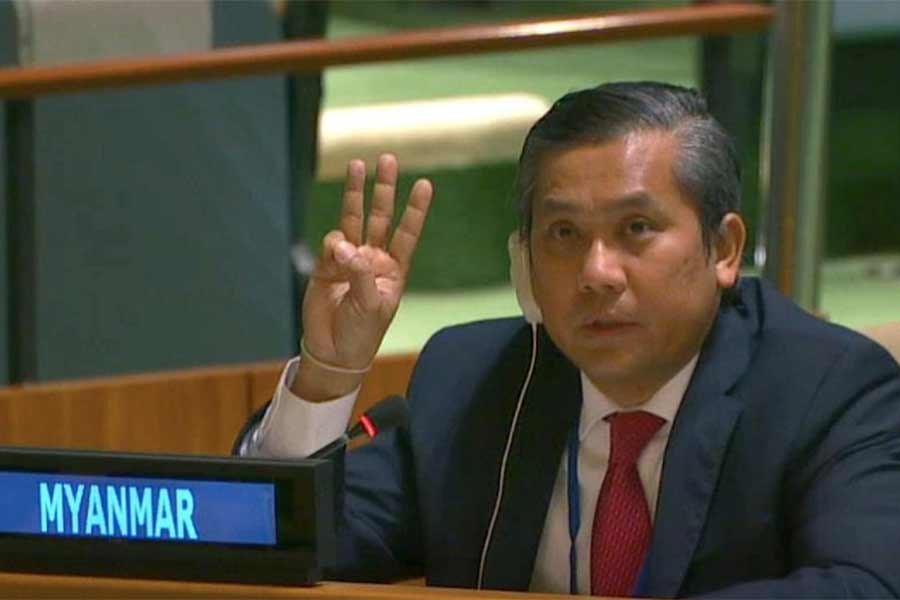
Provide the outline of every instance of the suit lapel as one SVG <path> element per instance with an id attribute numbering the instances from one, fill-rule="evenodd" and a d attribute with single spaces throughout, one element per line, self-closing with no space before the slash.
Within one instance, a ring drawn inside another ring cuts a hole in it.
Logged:
<path id="1" fill-rule="evenodd" d="M 549 503 L 569 430 L 577 420 L 581 405 L 581 385 L 577 369 L 558 351 L 541 328 L 538 346 L 538 355 L 532 379 L 525 396 L 508 460 L 502 501 L 485 564 L 483 587 L 494 589 L 526 590 L 529 585 Z"/>
<path id="2" fill-rule="evenodd" d="M 678 595 L 703 530 L 729 440 L 742 412 L 743 405 L 726 393 L 745 370 L 751 356 L 751 338 L 736 309 L 724 309 L 720 313 L 705 344 L 692 379 L 675 419 L 665 454 L 652 542 L 637 589 L 638 594 L 643 596 L 670 597 Z"/>

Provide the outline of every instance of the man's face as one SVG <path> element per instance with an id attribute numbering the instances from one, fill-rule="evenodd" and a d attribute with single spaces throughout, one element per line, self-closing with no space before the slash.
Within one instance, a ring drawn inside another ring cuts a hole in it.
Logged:
<path id="1" fill-rule="evenodd" d="M 622 406 L 643 402 L 683 367 L 699 350 L 718 309 L 720 287 L 734 284 L 740 259 L 727 261 L 720 255 L 728 253 L 728 246 L 714 242 L 709 254 L 704 247 L 698 213 L 673 178 L 678 141 L 668 132 L 652 131 L 632 134 L 604 144 L 587 144 L 550 154 L 540 162 L 533 197 L 533 225 L 530 240 L 533 290 L 548 332 L 558 347 L 605 393 Z"/>

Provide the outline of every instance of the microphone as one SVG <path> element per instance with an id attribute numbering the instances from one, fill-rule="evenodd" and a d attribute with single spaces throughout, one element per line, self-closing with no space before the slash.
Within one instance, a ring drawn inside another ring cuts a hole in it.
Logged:
<path id="1" fill-rule="evenodd" d="M 374 438 L 379 432 L 405 424 L 408 419 L 408 406 L 404 397 L 397 395 L 391 395 L 381 400 L 362 415 L 357 423 L 351 427 L 340 437 L 309 455 L 309 459 L 323 458 L 345 446 L 353 439 L 365 434 L 370 438 Z"/>

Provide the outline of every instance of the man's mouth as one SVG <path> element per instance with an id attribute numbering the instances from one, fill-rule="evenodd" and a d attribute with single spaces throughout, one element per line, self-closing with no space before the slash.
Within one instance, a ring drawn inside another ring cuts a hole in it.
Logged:
<path id="1" fill-rule="evenodd" d="M 630 333 L 634 331 L 638 328 L 638 323 L 633 321 L 613 319 L 595 319 L 586 322 L 581 328 L 594 335 L 606 335 L 610 336 Z"/>

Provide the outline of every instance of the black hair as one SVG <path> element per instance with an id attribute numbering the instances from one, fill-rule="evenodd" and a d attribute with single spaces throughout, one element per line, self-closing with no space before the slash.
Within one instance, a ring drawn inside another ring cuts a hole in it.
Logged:
<path id="1" fill-rule="evenodd" d="M 531 232 L 533 192 L 541 161 L 549 154 L 585 144 L 602 144 L 636 132 L 657 130 L 671 132 L 675 135 L 679 145 L 674 176 L 682 191 L 693 201 L 698 212 L 704 246 L 708 253 L 725 214 L 740 211 L 741 179 L 740 166 L 732 138 L 708 111 L 705 99 L 697 90 L 656 82 L 621 82 L 603 84 L 592 88 L 568 93 L 554 103 L 550 110 L 529 130 L 520 156 L 516 180 L 516 193 L 521 237 L 527 242 Z"/>

